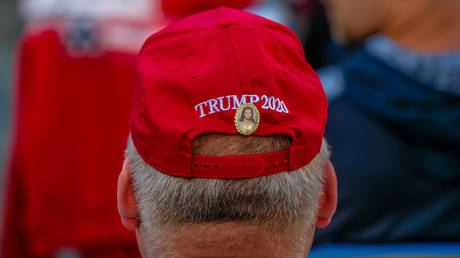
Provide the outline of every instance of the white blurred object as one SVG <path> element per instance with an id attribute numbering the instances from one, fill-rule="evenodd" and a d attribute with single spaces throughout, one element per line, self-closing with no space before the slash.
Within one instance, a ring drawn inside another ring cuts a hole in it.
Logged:
<path id="1" fill-rule="evenodd" d="M 346 83 L 344 75 L 341 69 L 337 66 L 331 65 L 332 66 L 327 66 L 320 69 L 317 72 L 324 89 L 326 95 L 329 102 L 333 101 L 335 99 L 341 95 L 345 91 Z"/>
<path id="2" fill-rule="evenodd" d="M 21 14 L 25 17 L 26 21 L 31 21 L 54 18 L 78 18 L 83 17 L 93 19 L 107 19 L 120 18 L 124 20 L 138 21 L 151 18 L 149 17 L 161 15 L 161 9 L 159 1 L 151 0 L 21 0 L 19 3 L 19 9 Z"/>
<path id="3" fill-rule="evenodd" d="M 20 0 L 19 5 L 20 10 L 26 21 L 25 32 L 30 33 L 39 33 L 45 30 L 52 30 L 58 32 L 62 42 L 69 54 L 76 57 L 89 56 L 96 57 L 108 51 L 118 51 L 132 53 L 136 53 L 148 36 L 163 28 L 166 24 L 166 20 L 161 9 L 160 0 L 36 0 Z"/>
<path id="4" fill-rule="evenodd" d="M 293 15 L 288 5 L 287 6 L 288 1 L 280 0 L 269 0 L 263 2 L 260 4 L 249 7 L 246 11 L 250 12 L 271 20 L 282 24 L 287 26 L 291 26 L 293 21 Z"/>

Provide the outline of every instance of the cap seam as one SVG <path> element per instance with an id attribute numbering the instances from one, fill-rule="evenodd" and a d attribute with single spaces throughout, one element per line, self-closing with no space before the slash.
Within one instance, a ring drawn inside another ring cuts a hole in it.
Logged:
<path id="1" fill-rule="evenodd" d="M 234 43 L 230 33 L 229 28 L 223 28 L 225 31 L 229 39 L 233 54 L 237 71 L 238 77 L 240 84 L 240 88 L 242 94 L 244 90 L 243 89 L 242 80 L 241 71 Z M 223 17 L 225 16 L 219 11 L 221 10 L 217 9 L 215 10 Z M 234 24 L 233 26 L 235 26 Z"/>

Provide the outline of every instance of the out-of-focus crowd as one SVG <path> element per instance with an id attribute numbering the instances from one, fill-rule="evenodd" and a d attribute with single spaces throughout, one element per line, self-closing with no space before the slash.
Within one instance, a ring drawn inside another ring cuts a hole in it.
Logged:
<path id="1" fill-rule="evenodd" d="M 287 25 L 297 33 L 304 47 L 307 61 L 318 73 L 329 101 L 329 111 L 326 137 L 332 147 L 332 160 L 336 168 L 339 185 L 339 202 L 337 212 L 330 226 L 317 232 L 315 244 L 344 242 L 353 243 L 460 242 L 460 15 L 460 3 L 455 0 L 324 0 L 320 2 L 315 0 L 233 0 L 229 1 L 181 0 L 23 0 L 17 3 L 25 24 L 17 45 L 17 57 L 14 67 L 13 129 L 9 141 L 5 181 L 1 257 L 139 257 L 134 234 L 122 228 L 117 212 L 115 189 L 129 130 L 128 123 L 136 72 L 136 55 L 147 37 L 180 18 L 223 5 L 248 11 Z"/>

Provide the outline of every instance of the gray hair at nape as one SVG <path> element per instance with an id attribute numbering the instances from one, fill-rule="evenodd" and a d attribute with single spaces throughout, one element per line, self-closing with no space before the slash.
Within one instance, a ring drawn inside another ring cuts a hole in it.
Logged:
<path id="1" fill-rule="evenodd" d="M 309 235 L 314 228 L 317 216 L 319 200 L 323 191 L 326 162 L 330 156 L 329 146 L 324 138 L 320 152 L 308 165 L 294 171 L 247 179 L 210 179 L 196 178 L 190 179 L 170 176 L 160 172 L 146 163 L 139 154 L 133 144 L 131 137 L 129 137 L 126 153 L 132 177 L 135 194 L 137 199 L 141 222 L 147 233 L 192 224 L 212 222 L 240 222 L 247 225 L 259 225 L 267 228 L 267 232 L 273 233 L 288 228 L 293 228 L 297 231 L 302 230 L 302 236 Z"/>

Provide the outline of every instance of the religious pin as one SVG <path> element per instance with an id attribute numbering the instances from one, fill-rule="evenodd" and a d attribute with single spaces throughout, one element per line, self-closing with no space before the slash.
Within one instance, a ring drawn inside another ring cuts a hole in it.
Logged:
<path id="1" fill-rule="evenodd" d="M 240 134 L 245 135 L 249 135 L 253 134 L 256 130 L 259 124 L 260 118 L 259 112 L 256 106 L 252 104 L 248 103 L 240 106 L 237 110 L 234 117 L 234 123 L 237 130 Z"/>

